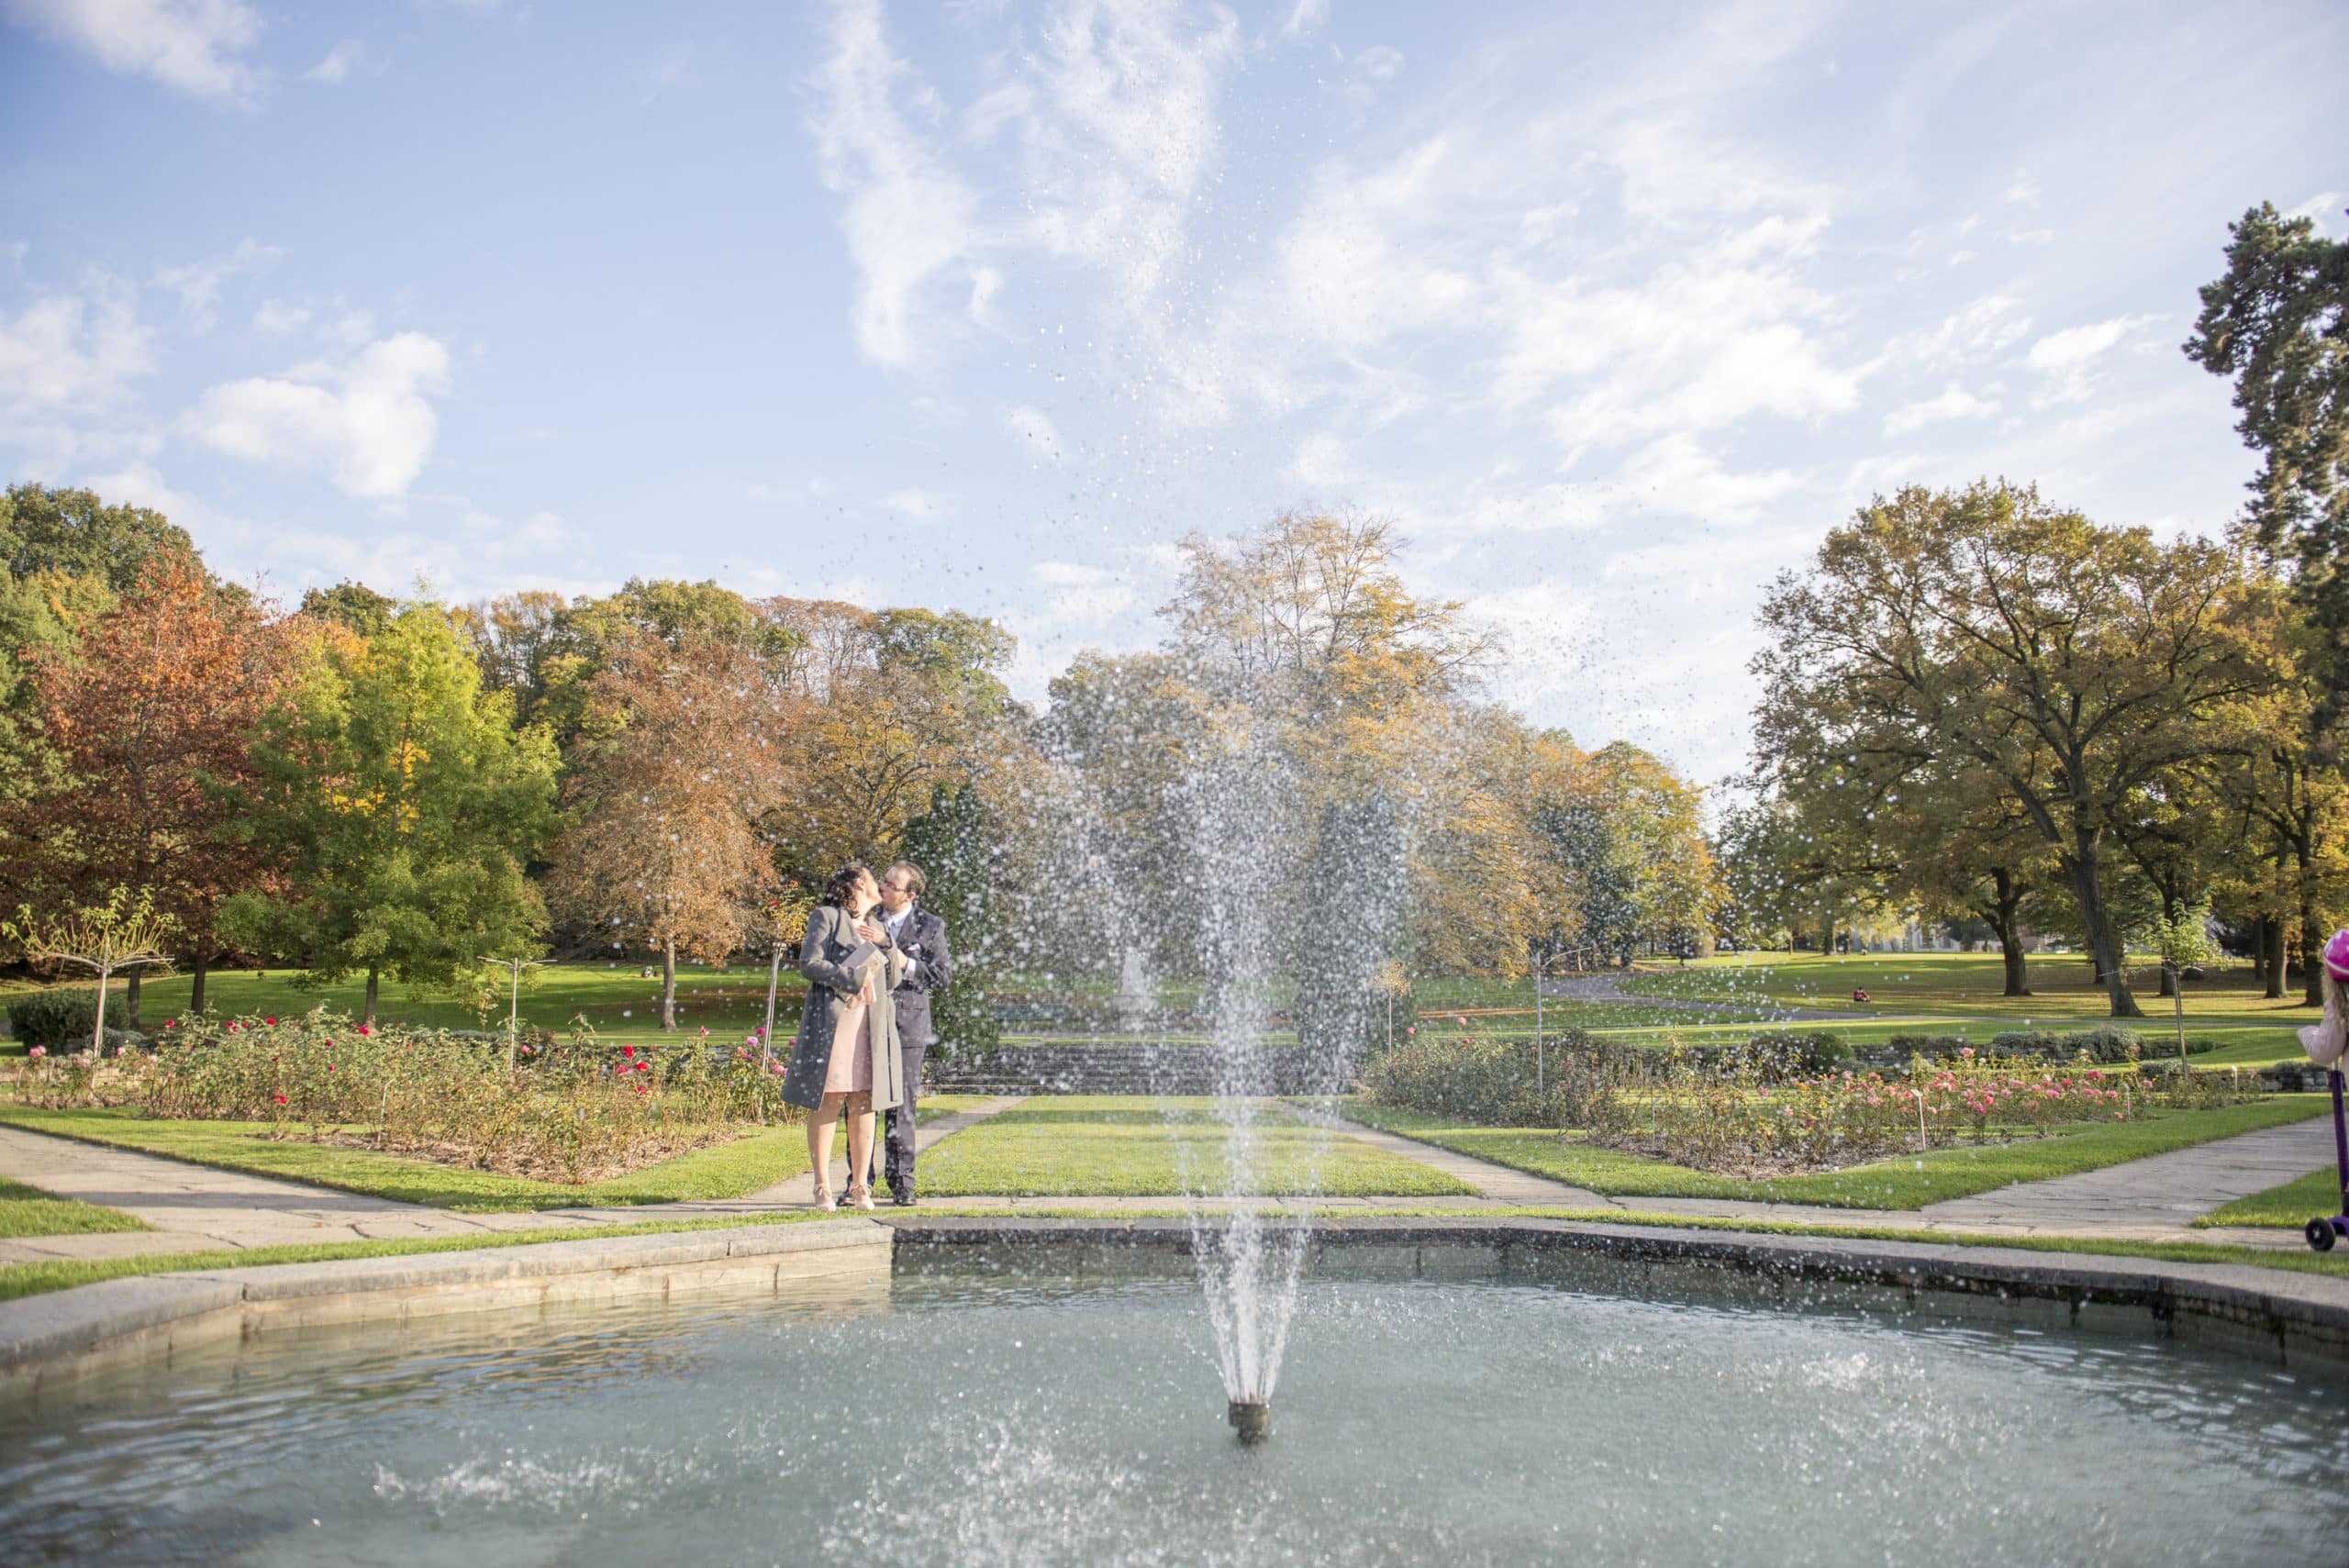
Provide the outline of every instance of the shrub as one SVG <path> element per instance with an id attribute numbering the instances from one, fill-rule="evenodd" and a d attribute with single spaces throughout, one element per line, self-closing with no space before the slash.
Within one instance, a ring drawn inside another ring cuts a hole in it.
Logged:
<path id="1" fill-rule="evenodd" d="M 585 1029 L 551 1046 L 540 1037 L 525 1042 L 510 1071 L 502 1040 L 401 1028 L 369 1029 L 322 1008 L 298 1018 L 183 1018 L 165 1030 L 152 1055 L 133 1056 L 119 1075 L 94 1085 L 92 1099 L 132 1106 L 144 1117 L 268 1121 L 284 1134 L 402 1151 L 497 1172 L 573 1183 L 589 1182 L 734 1136 L 740 1123 L 797 1120 L 779 1099 L 783 1062 L 762 1070 L 754 1040 L 720 1047 L 698 1040 L 643 1047 L 605 1045 Z"/>
<path id="2" fill-rule="evenodd" d="M 7 1012 L 12 1034 L 28 1046 L 86 1045 L 93 1037 L 96 992 L 94 986 L 50 989 L 29 994 L 10 1002 Z M 107 995 L 106 1022 L 108 1030 L 124 1030 L 128 1022 L 127 1006 L 121 995 Z"/>
<path id="3" fill-rule="evenodd" d="M 1957 1035 L 1905 1033 L 1893 1035 L 1887 1041 L 1883 1053 L 1901 1062 L 1913 1056 L 1935 1061 L 1956 1056 L 1973 1047 L 1968 1037 Z"/>
<path id="4" fill-rule="evenodd" d="M 2065 1044 L 2072 1054 L 2085 1053 L 2090 1061 L 2101 1064 L 2117 1064 L 2140 1060 L 2145 1043 L 2137 1032 L 2127 1028 L 2107 1024 L 2067 1038 Z"/>
<path id="5" fill-rule="evenodd" d="M 1364 1084 L 1371 1096 L 1381 1103 L 1497 1126 L 1587 1127 L 1608 1118 L 1616 1089 L 1644 1065 L 1646 1053 L 1573 1029 L 1545 1039 L 1542 1054 L 1542 1085 L 1537 1093 L 1537 1054 L 1532 1038 L 1419 1035 L 1399 1042 L 1368 1065 Z"/>

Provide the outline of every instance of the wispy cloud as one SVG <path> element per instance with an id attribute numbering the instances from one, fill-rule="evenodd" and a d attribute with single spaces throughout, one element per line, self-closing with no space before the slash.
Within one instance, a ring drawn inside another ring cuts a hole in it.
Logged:
<path id="1" fill-rule="evenodd" d="M 224 105 L 250 106 L 267 81 L 265 72 L 243 58 L 256 44 L 264 27 L 260 10 L 239 0 L 5 0 L 6 12 L 22 26 L 84 53 L 117 73 L 144 75 L 193 95 Z"/>

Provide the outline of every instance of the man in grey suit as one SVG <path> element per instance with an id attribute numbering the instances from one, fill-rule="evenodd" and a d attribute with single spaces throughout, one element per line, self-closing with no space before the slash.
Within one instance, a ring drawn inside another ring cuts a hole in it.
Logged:
<path id="1" fill-rule="evenodd" d="M 916 1106 L 922 1060 L 933 1037 L 930 995 L 951 983 L 952 962 L 944 921 L 918 905 L 927 884 L 921 871 L 903 860 L 890 866 L 880 880 L 881 917 L 894 946 L 907 957 L 907 967 L 893 996 L 904 1071 L 905 1093 L 902 1104 L 886 1111 L 885 1139 L 876 1140 L 875 1157 L 881 1162 L 895 1202 L 902 1207 L 915 1204 Z M 873 1184 L 873 1172 L 867 1171 L 867 1186 Z"/>

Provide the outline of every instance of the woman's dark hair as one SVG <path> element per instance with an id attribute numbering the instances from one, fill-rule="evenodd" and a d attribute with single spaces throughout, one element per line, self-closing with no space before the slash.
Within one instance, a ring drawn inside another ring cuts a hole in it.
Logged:
<path id="1" fill-rule="evenodd" d="M 820 906 L 845 909 L 860 879 L 871 874 L 870 867 L 863 861 L 850 861 L 835 872 L 828 882 L 819 901 Z"/>

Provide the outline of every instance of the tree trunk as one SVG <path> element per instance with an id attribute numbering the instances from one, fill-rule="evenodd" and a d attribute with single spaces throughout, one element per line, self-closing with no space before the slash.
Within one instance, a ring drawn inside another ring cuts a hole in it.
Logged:
<path id="1" fill-rule="evenodd" d="M 2108 992 L 2110 1018 L 2141 1018 L 2145 1016 L 2128 986 L 2123 967 L 2124 955 L 2113 926 L 2100 881 L 2100 848 L 2090 832 L 2076 833 L 2076 848 L 2065 865 L 2083 920 L 2098 977 Z"/>
<path id="2" fill-rule="evenodd" d="M 200 948 L 191 960 L 191 997 L 187 1012 L 192 1016 L 201 1016 L 205 1010 L 206 984 L 208 969 L 208 954 Z"/>
<path id="3" fill-rule="evenodd" d="M 379 971 L 372 966 L 367 973 L 365 984 L 362 1023 L 372 1030 L 375 1022 L 379 992 Z"/>
<path id="4" fill-rule="evenodd" d="M 2264 959 L 2263 995 L 2266 999 L 2280 999 L 2284 993 L 2287 967 L 2285 932 L 2282 921 L 2275 917 L 2262 917 L 2260 937 Z"/>
<path id="5" fill-rule="evenodd" d="M 135 968 L 128 973 L 126 983 L 126 1028 L 136 1031 L 141 1028 L 142 971 Z"/>
<path id="6" fill-rule="evenodd" d="M 2009 870 L 1995 867 L 1993 874 L 1996 895 L 1990 917 L 1999 941 L 2004 971 L 2004 995 L 2011 997 L 2031 996 L 2027 983 L 2027 956 L 2023 949 L 2018 912 L 2022 892 Z"/>
<path id="7" fill-rule="evenodd" d="M 673 940 L 663 944 L 662 986 L 661 1008 L 661 1028 L 664 1032 L 675 1029 L 674 1012 L 675 981 L 675 945 Z"/>

